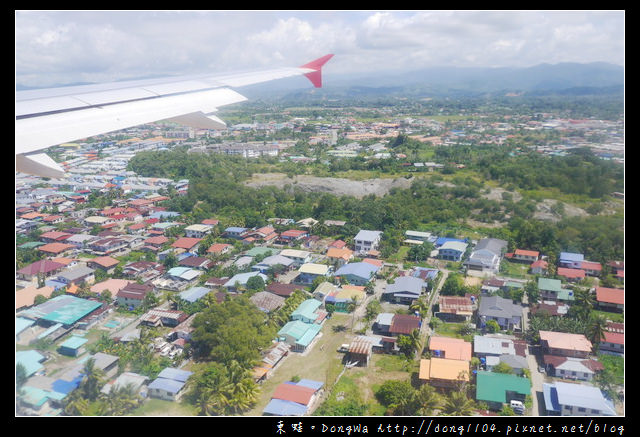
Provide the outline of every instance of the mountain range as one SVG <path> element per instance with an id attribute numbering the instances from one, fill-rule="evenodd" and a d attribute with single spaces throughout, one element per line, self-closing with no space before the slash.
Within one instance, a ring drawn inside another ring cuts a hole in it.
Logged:
<path id="1" fill-rule="evenodd" d="M 624 66 L 599 62 L 586 64 L 574 63 L 544 64 L 523 68 L 507 67 L 487 68 L 436 67 L 406 72 L 373 72 L 357 75 L 345 75 L 325 73 L 324 85 L 322 89 L 310 89 L 301 78 L 294 78 L 253 87 L 248 87 L 243 90 L 244 94 L 251 98 L 261 98 L 280 94 L 286 97 L 319 95 L 326 98 L 356 96 L 431 96 L 435 97 L 456 96 L 471 96 L 487 94 L 525 94 L 529 95 L 558 94 L 586 95 L 591 94 L 622 94 L 624 84 Z"/>

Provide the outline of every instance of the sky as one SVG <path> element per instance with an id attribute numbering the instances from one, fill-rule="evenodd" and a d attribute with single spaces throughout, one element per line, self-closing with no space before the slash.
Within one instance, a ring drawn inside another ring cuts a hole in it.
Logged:
<path id="1" fill-rule="evenodd" d="M 104 82 L 153 76 L 169 76 L 298 66 L 329 53 L 336 55 L 325 67 L 325 74 L 361 74 L 376 71 L 409 71 L 432 67 L 527 67 L 543 63 L 580 62 L 606 62 L 624 66 L 625 11 L 430 11 L 426 10 L 284 11 L 192 11 L 57 11 L 15 10 L 15 63 L 16 83 L 34 88 L 81 82 Z"/>

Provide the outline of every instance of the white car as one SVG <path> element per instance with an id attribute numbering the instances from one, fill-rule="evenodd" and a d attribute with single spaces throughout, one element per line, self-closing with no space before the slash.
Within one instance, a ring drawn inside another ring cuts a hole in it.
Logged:
<path id="1" fill-rule="evenodd" d="M 524 412 L 525 408 L 523 403 L 519 401 L 515 400 L 511 400 L 510 403 L 510 407 L 518 414 L 522 415 Z"/>

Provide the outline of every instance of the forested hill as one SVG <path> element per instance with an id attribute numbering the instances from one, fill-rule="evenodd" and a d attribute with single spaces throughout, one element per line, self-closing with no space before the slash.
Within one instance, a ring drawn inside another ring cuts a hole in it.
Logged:
<path id="1" fill-rule="evenodd" d="M 271 186 L 251 188 L 241 183 L 254 173 L 292 171 L 302 174 L 313 169 L 304 164 L 280 163 L 275 158 L 250 160 L 222 155 L 190 154 L 183 150 L 139 153 L 130 161 L 129 169 L 144 176 L 166 177 L 190 180 L 189 191 L 186 196 L 175 196 L 166 206 L 183 214 L 181 220 L 196 223 L 206 218 L 217 217 L 226 226 L 263 226 L 269 217 L 287 217 L 296 220 L 312 217 L 321 222 L 327 219 L 347 221 L 347 225 L 340 231 L 347 235 L 355 235 L 359 229 L 378 229 L 384 231 L 383 256 L 397 251 L 407 229 L 428 229 L 445 234 L 466 228 L 466 220 L 501 218 L 507 225 L 483 231 L 494 237 L 508 240 L 513 247 L 521 246 L 548 253 L 571 249 L 582 252 L 590 259 L 601 261 L 620 259 L 624 256 L 623 216 L 615 215 L 599 215 L 566 219 L 556 223 L 533 219 L 537 203 L 534 198 L 525 197 L 518 201 L 510 199 L 491 201 L 480 195 L 485 185 L 472 177 L 452 178 L 457 184 L 438 184 L 432 177 L 416 178 L 409 189 L 394 189 L 381 198 L 373 195 L 360 198 L 323 193 L 305 192 L 292 185 L 282 189 Z M 534 156 L 513 157 L 507 156 L 501 161 L 494 155 L 492 163 L 479 160 L 476 164 L 488 178 L 527 189 L 553 185 L 559 190 L 590 196 L 605 196 L 600 187 L 616 188 L 621 180 L 621 172 L 588 155 L 577 154 L 565 158 L 539 159 Z M 318 229 L 320 233 L 331 233 L 330 229 Z"/>

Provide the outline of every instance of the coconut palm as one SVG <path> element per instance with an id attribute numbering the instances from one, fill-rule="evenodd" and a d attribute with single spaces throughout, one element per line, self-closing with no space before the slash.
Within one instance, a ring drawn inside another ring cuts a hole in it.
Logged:
<path id="1" fill-rule="evenodd" d="M 443 407 L 442 414 L 450 416 L 468 416 L 473 414 L 475 404 L 473 400 L 469 399 L 465 393 L 460 391 L 453 391 L 445 400 Z"/>
<path id="2" fill-rule="evenodd" d="M 99 391 L 104 373 L 101 369 L 95 366 L 95 358 L 89 358 L 84 364 L 82 373 L 84 374 L 83 378 L 79 386 L 79 388 L 84 398 L 90 401 L 96 400 L 99 394 Z"/>
<path id="3" fill-rule="evenodd" d="M 414 415 L 425 416 L 433 415 L 434 410 L 441 408 L 443 401 L 442 397 L 438 394 L 433 386 L 424 383 L 415 393 L 414 400 L 416 407 L 413 413 Z"/>
<path id="4" fill-rule="evenodd" d="M 598 349 L 599 345 L 605 337 L 607 329 L 608 321 L 605 316 L 601 315 L 592 315 L 589 319 L 586 329 L 586 334 L 587 338 L 591 341 L 593 345 L 596 350 Z"/>

